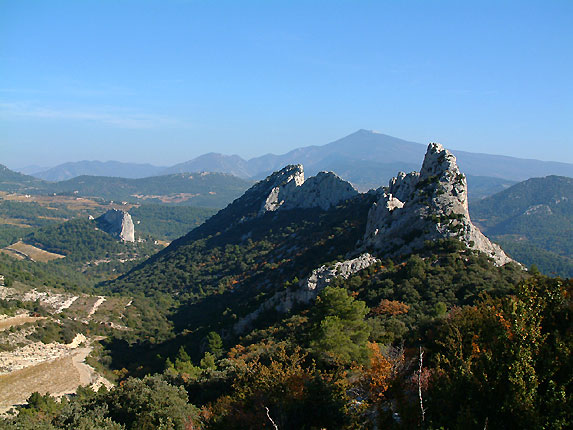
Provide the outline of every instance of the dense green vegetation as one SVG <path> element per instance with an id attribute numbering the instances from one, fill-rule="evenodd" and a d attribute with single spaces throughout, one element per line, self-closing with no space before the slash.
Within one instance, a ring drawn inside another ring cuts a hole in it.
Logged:
<path id="1" fill-rule="evenodd" d="M 161 205 L 152 205 L 146 204 L 131 208 L 129 212 L 135 224 L 136 232 L 142 235 L 147 235 L 157 239 L 167 240 L 171 241 L 183 236 L 191 231 L 217 212 L 215 209 L 199 207 Z"/>
<path id="2" fill-rule="evenodd" d="M 71 291 L 86 291 L 93 287 L 93 281 L 87 278 L 84 274 L 69 266 L 60 264 L 55 264 L 56 262 L 41 264 L 29 261 L 15 259 L 5 254 L 0 253 L 0 274 L 4 275 L 10 282 L 18 281 L 34 287 L 62 288 Z"/>
<path id="3" fill-rule="evenodd" d="M 58 402 L 48 396 L 33 395 L 17 416 L 5 418 L 0 424 L 7 429 L 193 429 L 346 429 L 369 428 L 481 429 L 486 428 L 567 429 L 573 417 L 572 394 L 573 384 L 572 281 L 545 277 L 511 263 L 497 268 L 489 258 L 452 239 L 430 242 L 416 254 L 382 260 L 346 278 L 336 278 L 307 302 L 296 302 L 287 314 L 270 306 L 243 325 L 237 324 L 276 294 L 295 291 L 315 268 L 350 258 L 362 236 L 374 195 L 360 195 L 328 211 L 312 209 L 259 213 L 260 203 L 253 192 L 238 200 L 146 261 L 134 260 L 132 269 L 121 277 L 96 285 L 97 294 L 129 296 L 132 305 L 122 310 L 126 330 L 109 331 L 91 359 L 112 373 L 119 384 L 114 390 L 95 393 L 81 389 L 75 398 Z M 93 222 L 83 219 L 41 228 L 31 236 L 40 246 L 82 256 L 75 263 L 103 256 L 135 255 L 137 244 L 124 244 L 100 238 Z M 43 276 L 53 277 L 55 286 L 64 286 L 56 280 L 67 275 L 70 263 L 54 262 L 35 266 L 50 269 L 43 272 L 29 262 L 6 263 L 0 255 L 0 273 L 5 272 L 9 281 L 43 282 Z M 31 337 L 44 341 L 68 339 L 77 328 L 72 323 L 45 322 Z M 195 215 L 176 208 L 171 213 L 154 206 L 139 213 L 140 219 L 176 216 L 180 226 L 193 221 Z"/>
<path id="4" fill-rule="evenodd" d="M 89 215 L 96 217 L 101 215 L 110 207 L 100 202 L 84 206 L 80 200 L 75 208 L 69 203 L 60 202 L 55 199 L 43 204 L 35 202 L 0 200 L 0 220 L 2 224 L 0 231 L 0 247 L 6 246 L 24 237 L 39 227 L 53 226 L 74 218 L 83 218 L 87 219 Z M 215 209 L 199 207 L 185 206 L 142 204 L 131 207 L 128 211 L 132 216 L 135 224 L 135 229 L 139 236 L 150 236 L 155 239 L 168 240 L 173 240 L 184 235 L 202 223 L 216 213 Z"/>
<path id="5" fill-rule="evenodd" d="M 514 236 L 509 236 L 502 235 L 494 237 L 498 244 L 514 259 L 525 264 L 529 267 L 536 267 L 541 270 L 544 274 L 552 276 L 563 276 L 569 278 L 573 277 L 573 256 L 569 256 L 561 255 L 531 243 L 530 241 L 516 240 Z"/>
<path id="6" fill-rule="evenodd" d="M 16 417 L 4 419 L 3 428 L 95 429 L 162 428 L 250 429 L 273 428 L 270 419 L 281 429 L 331 428 L 336 429 L 370 428 L 376 423 L 380 428 L 481 429 L 488 423 L 488 428 L 567 429 L 573 412 L 570 399 L 573 380 L 571 323 L 573 282 L 534 276 L 518 283 L 508 295 L 492 288 L 493 295 L 482 294 L 469 305 L 433 309 L 415 325 L 414 336 L 406 336 L 405 342 L 388 342 L 384 347 L 373 341 L 369 320 L 409 314 L 409 305 L 390 299 L 371 309 L 346 289 L 354 281 L 342 282 L 343 287 L 326 287 L 308 311 L 300 310 L 262 332 L 247 336 L 238 344 L 228 343 L 222 355 L 220 338 L 211 334 L 202 359 L 196 363 L 183 347 L 167 362 L 163 374 L 141 379 L 129 378 L 111 392 L 80 390 L 76 398 L 59 403 L 46 396 L 33 395 L 28 406 Z M 362 285 L 386 271 L 379 266 L 372 271 L 361 271 Z M 408 278 L 413 274 L 407 263 L 396 270 Z M 419 402 L 419 388 L 424 402 L 423 414 Z M 419 350 L 424 354 L 420 365 Z"/>
<path id="7" fill-rule="evenodd" d="M 512 256 L 527 266 L 535 264 L 543 274 L 556 274 L 562 276 L 573 276 L 573 178 L 549 176 L 545 178 L 534 178 L 517 184 L 499 193 L 474 203 L 470 207 L 472 219 L 477 222 L 485 234 L 504 245 Z"/>
<path id="8" fill-rule="evenodd" d="M 69 180 L 51 184 L 49 190 L 58 193 L 73 193 L 81 196 L 98 197 L 106 200 L 123 201 L 138 203 L 166 203 L 215 208 L 222 208 L 234 199 L 238 197 L 250 186 L 251 182 L 231 175 L 216 173 L 186 173 L 135 179 L 89 176 L 80 176 Z"/>
<path id="9" fill-rule="evenodd" d="M 188 403 L 187 394 L 182 388 L 170 384 L 158 375 L 140 379 L 128 379 L 119 387 L 110 392 L 103 390 L 97 393 L 86 389 L 79 389 L 77 397 L 69 401 L 57 402 L 52 398 L 35 393 L 28 399 L 28 404 L 17 417 L 4 419 L 1 427 L 7 430 L 37 429 L 42 430 L 64 429 L 75 430 L 184 430 L 193 429 L 200 422 L 197 409 Z"/>

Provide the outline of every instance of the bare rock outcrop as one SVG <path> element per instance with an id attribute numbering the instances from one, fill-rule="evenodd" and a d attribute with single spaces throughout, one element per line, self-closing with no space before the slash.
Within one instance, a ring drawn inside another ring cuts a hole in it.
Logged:
<path id="1" fill-rule="evenodd" d="M 423 247 L 426 241 L 444 238 L 457 238 L 470 248 L 483 252 L 493 259 L 498 266 L 512 261 L 498 245 L 492 243 L 471 222 L 468 209 L 467 188 L 466 178 L 459 170 L 455 157 L 438 143 L 431 143 L 428 147 L 420 173 L 401 173 L 391 180 L 388 187 L 377 190 L 378 200 L 369 211 L 366 230 L 361 250 L 372 248 L 387 256 L 405 255 Z"/>
<path id="2" fill-rule="evenodd" d="M 304 176 L 303 165 L 290 165 L 268 177 L 265 181 L 271 180 L 275 184 L 266 197 L 262 205 L 260 213 L 279 210 L 283 210 L 318 207 L 327 210 L 342 201 L 355 196 L 359 192 L 348 182 L 343 180 L 332 172 L 321 172 L 305 181 Z"/>
<path id="3" fill-rule="evenodd" d="M 305 181 L 303 166 L 299 164 L 287 166 L 255 184 L 241 196 L 214 217 L 229 228 L 239 223 L 252 219 L 270 212 L 300 208 L 321 208 L 326 210 L 349 198 L 356 196 L 358 193 L 351 184 L 343 180 L 333 173 L 329 172 L 323 172 Z"/>
<path id="4" fill-rule="evenodd" d="M 345 279 L 358 272 L 370 266 L 379 260 L 367 253 L 365 253 L 355 258 L 337 263 L 331 266 L 324 265 L 316 269 L 306 278 L 301 281 L 296 285 L 284 291 L 278 292 L 265 302 L 256 310 L 242 318 L 234 325 L 233 330 L 237 333 L 243 333 L 257 319 L 262 312 L 272 310 L 282 313 L 288 313 L 297 304 L 307 304 L 315 300 L 321 290 L 325 288 L 335 277 L 341 277 Z"/>
<path id="5" fill-rule="evenodd" d="M 284 200 L 283 209 L 305 208 L 318 207 L 327 210 L 334 206 L 340 202 L 353 197 L 359 193 L 356 190 L 349 182 L 345 181 L 332 172 L 319 172 L 316 176 L 310 177 L 294 190 L 293 194 Z"/>
<path id="6" fill-rule="evenodd" d="M 101 229 L 125 242 L 135 242 L 135 237 L 134 224 L 129 213 L 116 209 L 112 209 L 96 219 L 97 224 Z"/>

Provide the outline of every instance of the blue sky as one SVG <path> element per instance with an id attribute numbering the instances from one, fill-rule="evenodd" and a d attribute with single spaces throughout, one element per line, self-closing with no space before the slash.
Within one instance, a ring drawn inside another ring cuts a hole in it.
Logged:
<path id="1" fill-rule="evenodd" d="M 80 0 L 57 1 L 0 0 L 0 162 L 14 168 L 37 163 L 44 166 L 85 159 L 132 161 L 169 165 L 212 151 L 251 157 L 270 152 L 282 153 L 299 146 L 322 145 L 363 128 L 423 143 L 436 140 L 449 148 L 573 163 L 573 1 L 288 1 Z"/>

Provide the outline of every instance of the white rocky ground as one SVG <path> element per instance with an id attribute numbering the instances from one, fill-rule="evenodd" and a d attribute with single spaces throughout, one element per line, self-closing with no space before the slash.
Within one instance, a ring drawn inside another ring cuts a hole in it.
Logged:
<path id="1" fill-rule="evenodd" d="M 97 301 L 94 303 L 87 316 L 88 318 L 92 316 L 97 310 L 106 300 L 107 299 L 103 296 L 99 296 Z"/>
<path id="2" fill-rule="evenodd" d="M 23 292 L 17 290 L 13 288 L 0 287 L 0 299 L 17 299 L 23 301 L 34 301 L 39 300 L 40 304 L 52 310 L 56 313 L 60 313 L 71 306 L 79 297 L 71 294 L 63 294 L 51 292 L 44 292 L 33 289 Z"/>

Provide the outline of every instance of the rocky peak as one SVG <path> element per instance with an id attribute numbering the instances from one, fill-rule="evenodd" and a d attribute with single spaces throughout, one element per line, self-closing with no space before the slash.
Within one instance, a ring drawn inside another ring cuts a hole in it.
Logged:
<path id="1" fill-rule="evenodd" d="M 214 216 L 209 224 L 212 228 L 216 224 L 219 231 L 226 230 L 239 223 L 264 215 L 265 213 L 300 208 L 308 208 L 319 207 L 326 210 L 342 201 L 352 197 L 358 194 L 351 184 L 343 180 L 331 172 L 323 172 L 305 181 L 303 166 L 298 164 L 287 166 L 255 184 L 240 197 Z"/>
<path id="2" fill-rule="evenodd" d="M 329 209 L 342 201 L 359 194 L 350 183 L 342 179 L 332 172 L 320 172 L 315 176 L 311 177 L 295 188 L 292 194 L 286 198 L 282 207 L 283 209 L 304 208 L 319 207 L 325 210 Z"/>
<path id="3" fill-rule="evenodd" d="M 319 207 L 326 210 L 342 201 L 358 194 L 351 184 L 343 180 L 331 172 L 321 172 L 305 181 L 303 166 L 299 165 L 290 165 L 272 174 L 249 189 L 236 203 L 250 207 L 258 205 L 257 216 L 269 212 L 301 208 Z"/>
<path id="4" fill-rule="evenodd" d="M 407 254 L 423 247 L 426 240 L 455 237 L 465 243 L 468 247 L 485 253 L 500 265 L 512 261 L 498 246 L 490 242 L 471 222 L 468 210 L 466 177 L 459 171 L 455 157 L 438 143 L 430 143 L 425 156 L 420 173 L 414 172 L 407 174 L 400 172 L 396 178 L 391 179 L 388 187 L 377 190 L 378 200 L 369 211 L 363 249 L 373 248 L 388 256 Z"/>
<path id="5" fill-rule="evenodd" d="M 111 209 L 95 220 L 101 229 L 125 242 L 135 242 L 134 225 L 130 214 L 124 211 L 116 209 Z"/>
<path id="6" fill-rule="evenodd" d="M 272 174 L 259 184 L 263 185 L 266 189 L 271 188 L 263 203 L 260 212 L 263 213 L 270 211 L 274 211 L 283 205 L 285 201 L 295 193 L 296 188 L 301 186 L 305 182 L 304 175 L 303 166 L 299 164 L 297 165 L 289 165 L 279 171 Z"/>
<path id="7" fill-rule="evenodd" d="M 388 192 L 397 199 L 404 201 L 412 194 L 419 180 L 420 176 L 420 172 L 412 172 L 407 174 L 403 172 L 399 172 L 398 175 L 390 180 L 388 188 Z"/>

